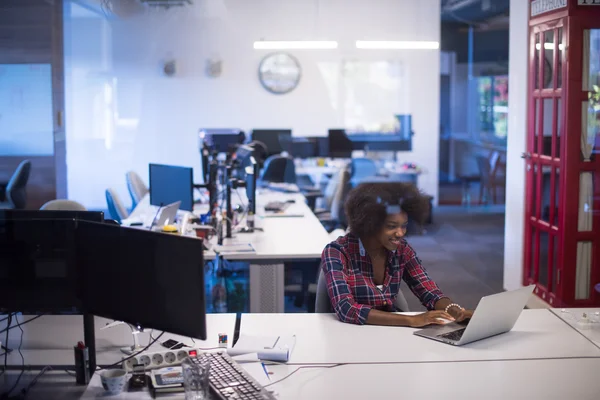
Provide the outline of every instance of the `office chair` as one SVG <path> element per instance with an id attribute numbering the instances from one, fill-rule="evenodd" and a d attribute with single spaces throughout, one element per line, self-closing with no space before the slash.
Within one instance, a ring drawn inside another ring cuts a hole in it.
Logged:
<path id="1" fill-rule="evenodd" d="M 321 204 L 322 208 L 313 210 L 317 216 L 320 214 L 329 213 L 331 209 L 332 202 L 339 184 L 342 171 L 341 168 L 332 175 L 327 183 L 323 192 Z"/>
<path id="2" fill-rule="evenodd" d="M 137 173 L 133 171 L 129 171 L 126 175 L 126 179 L 128 190 L 132 200 L 132 208 L 133 210 L 141 200 L 149 191 L 148 187 L 146 186 L 141 177 Z"/>
<path id="3" fill-rule="evenodd" d="M 45 203 L 39 210 L 54 211 L 87 211 L 86 207 L 79 203 L 75 201 L 63 199 L 55 199 L 57 200 L 52 200 Z"/>
<path id="4" fill-rule="evenodd" d="M 378 169 L 376 164 L 373 160 L 366 158 L 353 158 L 350 164 L 350 169 L 351 183 L 353 187 L 357 186 L 363 180 L 366 178 L 376 177 L 378 174 Z"/>
<path id="5" fill-rule="evenodd" d="M 492 153 L 489 158 L 481 154 L 476 156 L 477 165 L 479 170 L 480 178 L 480 193 L 479 204 L 488 204 L 488 195 L 492 193 L 492 202 L 493 204 L 497 203 L 497 187 L 505 187 L 505 178 L 498 173 L 502 168 L 499 160 L 499 156 L 494 157 L 494 153 Z"/>
<path id="6" fill-rule="evenodd" d="M 30 174 L 31 166 L 31 162 L 28 160 L 23 160 L 17 167 L 6 186 L 3 192 L 0 192 L 0 209 L 25 209 L 27 201 L 26 188 Z"/>
<path id="7" fill-rule="evenodd" d="M 335 175 L 337 182 L 333 182 L 332 185 L 335 185 L 335 191 L 331 201 L 329 212 L 321 212 L 316 214 L 319 220 L 328 231 L 329 232 L 337 228 L 345 229 L 347 226 L 347 221 L 344 210 L 344 206 L 345 200 L 351 188 L 350 181 L 350 171 L 346 168 L 339 170 L 339 174 Z"/>
<path id="8" fill-rule="evenodd" d="M 278 155 L 274 155 L 267 158 L 265 162 L 263 171 L 261 176 L 261 180 L 266 183 L 272 182 L 273 183 L 282 183 L 297 184 L 297 179 L 293 157 Z"/>
<path id="9" fill-rule="evenodd" d="M 317 282 L 316 296 L 315 303 L 315 313 L 332 313 L 333 311 L 327 289 L 326 280 L 322 269 L 320 266 Z M 409 312 L 408 303 L 404 295 L 400 289 L 394 301 L 394 306 L 399 310 L 405 312 Z"/>
<path id="10" fill-rule="evenodd" d="M 109 212 L 113 220 L 114 220 L 120 224 L 122 220 L 126 219 L 129 215 L 125 206 L 124 206 L 116 192 L 112 188 L 108 188 L 105 193 Z"/>

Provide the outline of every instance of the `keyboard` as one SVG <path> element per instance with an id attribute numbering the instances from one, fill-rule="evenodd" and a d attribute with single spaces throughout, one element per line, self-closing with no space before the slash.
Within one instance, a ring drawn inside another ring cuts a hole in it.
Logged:
<path id="1" fill-rule="evenodd" d="M 265 210 L 265 211 L 274 212 L 282 212 L 286 210 L 292 203 L 277 201 L 273 201 L 268 203 L 264 206 Z"/>
<path id="2" fill-rule="evenodd" d="M 458 341 L 461 339 L 464 332 L 466 328 L 463 328 L 458 330 L 443 334 L 437 335 L 437 337 L 447 339 Z"/>
<path id="3" fill-rule="evenodd" d="M 244 371 L 242 367 L 224 352 L 219 352 L 215 353 L 204 353 L 199 357 L 206 357 L 210 364 L 209 382 L 211 391 L 218 399 L 263 400 L 276 400 L 274 396 L 260 385 L 257 381 Z"/>

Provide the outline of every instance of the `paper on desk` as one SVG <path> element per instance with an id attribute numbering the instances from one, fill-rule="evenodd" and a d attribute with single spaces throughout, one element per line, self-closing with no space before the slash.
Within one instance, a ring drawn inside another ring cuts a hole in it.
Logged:
<path id="1" fill-rule="evenodd" d="M 231 356 L 238 356 L 243 354 L 256 353 L 259 359 L 282 362 L 286 362 L 289 360 L 289 356 L 295 345 L 295 336 L 263 336 L 241 335 L 234 347 L 227 350 L 228 354 Z"/>

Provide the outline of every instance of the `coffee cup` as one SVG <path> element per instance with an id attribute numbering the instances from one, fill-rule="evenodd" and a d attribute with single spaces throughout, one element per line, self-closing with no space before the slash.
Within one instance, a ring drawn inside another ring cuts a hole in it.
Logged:
<path id="1" fill-rule="evenodd" d="M 127 372 L 122 369 L 112 369 L 108 370 L 105 370 L 100 373 L 102 386 L 108 393 L 112 395 L 121 393 L 126 383 Z"/>

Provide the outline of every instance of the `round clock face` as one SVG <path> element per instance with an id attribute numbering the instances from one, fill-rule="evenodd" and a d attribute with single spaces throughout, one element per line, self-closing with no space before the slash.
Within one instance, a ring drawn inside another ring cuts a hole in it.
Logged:
<path id="1" fill-rule="evenodd" d="M 274 53 L 266 56 L 261 62 L 259 68 L 259 79 L 264 88 L 274 94 L 284 94 L 289 92 L 296 88 L 299 82 L 301 74 L 301 69 L 299 63 L 296 58 L 286 53 Z"/>

